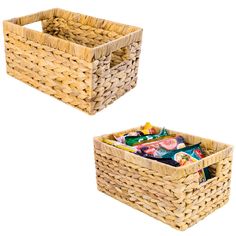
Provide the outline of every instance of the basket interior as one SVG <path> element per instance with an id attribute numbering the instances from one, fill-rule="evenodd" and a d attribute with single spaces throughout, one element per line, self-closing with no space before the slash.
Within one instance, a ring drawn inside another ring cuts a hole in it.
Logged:
<path id="1" fill-rule="evenodd" d="M 131 26 L 117 24 L 109 21 L 97 19 L 97 18 L 87 16 L 78 14 L 76 14 L 73 16 L 68 18 L 68 15 L 60 16 L 55 16 L 48 19 L 42 21 L 43 32 L 59 38 L 64 39 L 83 46 L 90 48 L 94 48 L 101 45 L 111 42 L 139 29 Z M 111 67 L 115 66 L 128 59 L 129 59 L 128 47 L 124 47 L 112 52 L 111 57 Z"/>
<path id="2" fill-rule="evenodd" d="M 214 141 L 196 136 L 191 135 L 174 131 L 170 130 L 167 131 L 171 134 L 175 134 L 183 136 L 187 145 L 192 145 L 200 142 L 201 144 L 201 146 L 204 152 L 206 157 L 223 150 L 228 147 L 228 145 Z M 114 134 L 118 135 L 119 134 L 128 132 L 133 131 L 138 129 L 140 128 L 133 128 L 135 129 L 125 130 L 127 131 L 117 132 L 112 134 L 101 136 L 104 138 L 108 138 L 114 140 Z M 214 164 L 209 166 L 209 170 L 211 174 L 211 178 L 215 177 L 216 171 L 216 164 Z M 157 130 L 159 132 L 161 128 L 157 127 L 155 127 Z"/>
<path id="3" fill-rule="evenodd" d="M 116 25 L 112 28 L 104 29 L 101 27 L 97 27 L 82 23 L 81 20 L 67 20 L 61 17 L 55 17 L 47 20 L 42 21 L 43 32 L 62 39 L 67 40 L 72 42 L 86 47 L 93 48 L 106 43 L 110 42 L 123 36 L 128 33 L 121 34 L 115 31 Z M 113 67 L 128 59 L 129 59 L 127 46 L 114 51 L 111 55 L 111 67 Z"/>
<path id="4" fill-rule="evenodd" d="M 57 37 L 59 37 L 87 47 L 93 48 L 121 37 L 140 30 L 140 28 L 133 26 L 126 25 L 90 16 L 77 13 L 70 12 L 62 9 L 55 9 L 51 11 L 54 15 L 48 15 L 48 17 L 42 21 L 43 25 L 43 30 L 48 33 Z"/>
<path id="5" fill-rule="evenodd" d="M 101 45 L 108 42 L 119 38 L 123 36 L 122 35 L 117 33 L 111 29 L 110 30 L 106 30 L 101 28 L 97 28 L 89 25 L 84 24 L 79 21 L 71 20 L 67 20 L 61 17 L 54 17 L 43 21 L 43 30 L 44 32 L 59 38 L 65 39 L 78 44 L 91 48 Z"/>
<path id="6" fill-rule="evenodd" d="M 228 145 L 208 139 L 192 135 L 176 131 L 170 130 L 168 129 L 169 134 L 174 134 L 183 136 L 183 137 L 188 145 L 193 145 L 200 142 L 202 147 L 205 151 L 207 155 L 212 155 L 212 154 L 223 150 L 228 147 Z M 114 135 L 118 135 L 141 129 L 143 129 L 142 125 L 141 127 L 131 129 L 119 132 L 117 132 L 107 135 L 101 136 L 104 137 L 109 138 L 113 140 L 115 140 L 114 137 Z M 160 132 L 161 128 L 155 126 L 157 132 Z"/>

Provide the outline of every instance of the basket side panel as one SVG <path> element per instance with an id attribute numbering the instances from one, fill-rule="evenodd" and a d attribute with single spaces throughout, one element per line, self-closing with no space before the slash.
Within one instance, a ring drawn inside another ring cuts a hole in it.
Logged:
<path id="1" fill-rule="evenodd" d="M 103 56 L 93 62 L 93 83 L 92 106 L 92 110 L 96 112 L 101 110 L 110 104 L 130 90 L 136 86 L 139 62 L 139 58 L 141 49 L 141 42 L 135 42 L 122 49 L 107 56 Z M 120 55 L 121 50 L 128 50 L 129 56 L 126 60 L 121 53 Z"/>
<path id="2" fill-rule="evenodd" d="M 70 54 L 48 46 L 37 43 L 28 39 L 21 34 L 14 32 L 8 31 L 6 26 L 5 29 L 5 47 L 7 67 L 7 72 L 16 78 L 40 90 L 61 100 L 85 111 L 90 113 L 91 107 L 91 103 L 90 103 L 92 91 L 91 90 L 92 68 L 92 64 L 76 57 Z"/>
<path id="3" fill-rule="evenodd" d="M 185 197 L 184 202 L 186 207 L 182 213 L 182 217 L 181 222 L 178 222 L 178 227 L 184 230 L 196 223 L 217 209 L 221 207 L 228 202 L 230 193 L 231 172 L 232 160 L 232 156 L 228 156 L 218 164 L 222 166 L 219 175 L 196 187 L 191 183 L 186 186 L 185 193 Z"/>

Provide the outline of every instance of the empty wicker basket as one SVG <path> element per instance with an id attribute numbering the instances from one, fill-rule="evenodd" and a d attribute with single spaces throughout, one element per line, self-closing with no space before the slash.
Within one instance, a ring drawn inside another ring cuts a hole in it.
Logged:
<path id="1" fill-rule="evenodd" d="M 142 33 L 142 29 L 135 27 L 116 23 L 109 21 L 70 12 L 59 9 L 53 9 L 48 11 L 40 12 L 36 14 L 4 21 L 5 48 L 8 74 L 33 86 L 44 92 L 76 107 L 90 114 L 94 114 L 104 108 L 136 85 Z M 42 21 L 43 32 L 39 32 L 23 27 L 24 25 L 38 21 Z"/>
<path id="2" fill-rule="evenodd" d="M 175 228 L 180 230 L 184 230 L 196 223 L 218 208 L 222 206 L 228 201 L 230 192 L 231 167 L 232 157 L 232 147 L 228 145 L 202 138 L 174 131 L 170 131 L 170 133 L 175 133 L 183 136 L 187 142 L 191 144 L 201 142 L 201 145 L 209 155 L 197 162 L 190 165 L 179 167 L 175 167 L 163 164 L 159 162 L 147 159 L 104 143 L 101 141 L 103 137 L 112 139 L 113 135 L 105 135 L 94 139 L 94 146 L 98 189 L 103 192 L 126 204 L 170 225 Z M 201 184 L 199 183 L 198 170 L 209 166 L 212 178 Z"/>

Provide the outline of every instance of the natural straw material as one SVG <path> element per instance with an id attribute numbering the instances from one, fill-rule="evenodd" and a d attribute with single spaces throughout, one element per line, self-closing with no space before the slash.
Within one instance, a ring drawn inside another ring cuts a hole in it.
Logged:
<path id="1" fill-rule="evenodd" d="M 3 22 L 4 30 L 7 67 L 7 73 L 35 87 L 44 92 L 85 111 L 91 115 L 104 108 L 136 85 L 142 34 L 142 29 L 80 14 L 74 13 L 59 9 L 53 9 L 28 16 L 13 19 Z M 42 21 L 43 32 L 38 32 L 22 26 L 38 21 Z"/>
<path id="2" fill-rule="evenodd" d="M 175 133 L 183 136 L 188 144 L 194 144 L 200 142 L 202 147 L 208 155 L 203 159 L 190 165 L 179 167 L 174 167 L 156 161 L 150 160 L 117 148 L 102 142 L 102 138 L 113 138 L 112 134 L 94 138 L 94 146 L 98 189 L 103 192 L 119 200 L 124 203 L 168 224 L 177 229 L 184 230 L 196 223 L 212 212 L 216 209 L 224 205 L 229 199 L 231 174 L 232 146 L 210 140 L 174 131 L 170 131 L 170 133 Z M 208 166 L 212 176 L 206 183 L 199 184 L 199 175 L 197 171 Z"/>

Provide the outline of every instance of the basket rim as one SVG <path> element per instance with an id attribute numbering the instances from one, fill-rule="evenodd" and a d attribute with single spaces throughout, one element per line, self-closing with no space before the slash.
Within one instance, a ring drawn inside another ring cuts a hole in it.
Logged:
<path id="1" fill-rule="evenodd" d="M 94 137 L 94 150 L 98 147 L 105 151 L 116 153 L 120 153 L 116 157 L 120 156 L 127 161 L 144 167 L 152 170 L 156 170 L 174 175 L 177 177 L 181 177 L 188 174 L 196 172 L 200 169 L 202 169 L 211 165 L 215 164 L 232 154 L 233 149 L 232 145 L 197 136 L 186 133 L 179 132 L 174 130 L 167 129 L 170 133 L 174 133 L 179 135 L 193 137 L 197 138 L 201 140 L 212 142 L 217 145 L 222 149 L 212 154 L 205 157 L 197 162 L 184 166 L 176 167 L 169 165 L 153 160 L 145 158 L 138 155 L 125 150 L 123 150 L 109 144 L 103 142 L 102 139 L 115 134 L 126 132 L 128 132 L 142 128 L 142 126 L 138 127 L 113 133 Z M 158 126 L 154 126 L 156 129 L 162 129 Z"/>
<path id="2" fill-rule="evenodd" d="M 134 42 L 141 41 L 143 29 L 139 27 L 108 20 L 83 14 L 73 12 L 58 8 L 53 8 L 48 10 L 42 11 L 32 14 L 20 17 L 13 18 L 3 21 L 4 31 L 8 31 L 7 30 L 25 37 L 28 39 L 38 43 L 40 43 L 53 48 L 61 50 L 76 56 L 80 55 L 84 59 L 90 62 L 93 58 L 97 59 L 104 55 L 107 55 L 113 52 Z M 79 20 L 82 17 L 87 18 L 88 20 L 92 19 L 97 22 L 98 25 L 106 24 L 112 26 L 116 26 L 124 30 L 133 29 L 133 31 L 127 33 L 117 39 L 110 40 L 109 42 L 93 47 L 84 46 L 65 39 L 62 39 L 52 35 L 25 27 L 24 26 L 28 24 L 40 21 L 54 17 L 61 17 L 64 19 L 66 19 L 63 14 L 67 14 L 69 19 Z"/>

